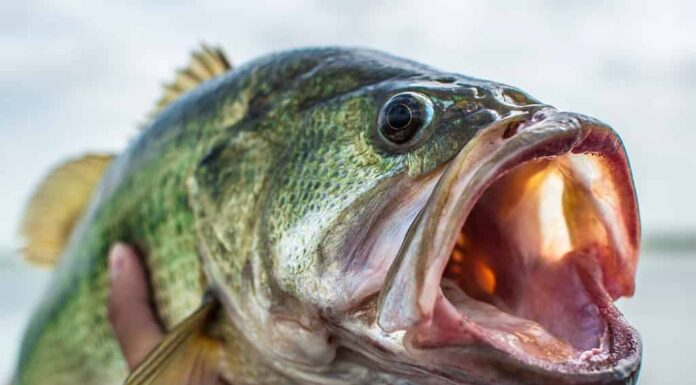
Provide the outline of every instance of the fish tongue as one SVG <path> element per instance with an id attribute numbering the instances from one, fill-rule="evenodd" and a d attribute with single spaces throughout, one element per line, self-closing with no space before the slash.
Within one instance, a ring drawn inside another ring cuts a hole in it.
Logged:
<path id="1" fill-rule="evenodd" d="M 461 316 L 438 317 L 438 319 L 460 321 L 453 324 L 437 325 L 438 331 L 441 335 L 439 340 L 429 340 L 430 344 L 436 345 L 458 343 L 466 343 L 474 340 L 470 332 L 475 332 L 494 345 L 505 344 L 519 352 L 549 359 L 562 360 L 570 358 L 574 352 L 573 348 L 567 343 L 558 339 L 537 322 L 502 311 L 493 305 L 473 299 L 467 295 L 452 282 L 445 280 L 443 284 L 443 290 L 449 301 L 438 301 L 437 311 L 441 311 L 448 306 L 455 309 Z"/>

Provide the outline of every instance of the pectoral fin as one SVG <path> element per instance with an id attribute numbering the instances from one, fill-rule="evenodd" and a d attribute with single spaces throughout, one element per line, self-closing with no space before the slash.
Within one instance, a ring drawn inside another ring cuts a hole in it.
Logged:
<path id="1" fill-rule="evenodd" d="M 210 326 L 219 310 L 219 304 L 211 301 L 205 304 L 187 319 L 173 329 L 126 380 L 125 385 L 212 385 L 222 383 L 219 377 L 219 371 L 222 354 L 222 347 L 221 342 L 210 334 Z"/>

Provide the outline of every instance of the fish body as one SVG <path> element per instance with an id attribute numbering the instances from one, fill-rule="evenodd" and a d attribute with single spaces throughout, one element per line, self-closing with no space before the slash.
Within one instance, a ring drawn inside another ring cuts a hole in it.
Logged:
<path id="1" fill-rule="evenodd" d="M 141 252 L 148 270 L 156 311 L 165 330 L 175 330 L 208 299 L 216 304 L 206 323 L 206 332 L 221 344 L 222 357 L 217 374 L 234 384 L 396 384 L 631 383 L 637 376 L 641 345 L 634 331 L 620 322 L 620 314 L 585 298 L 549 299 L 549 303 L 590 312 L 582 333 L 569 333 L 563 325 L 552 324 L 534 301 L 539 290 L 556 291 L 560 284 L 546 277 L 553 270 L 561 281 L 595 283 L 586 264 L 528 263 L 520 256 L 518 271 L 530 279 L 543 276 L 548 285 L 540 288 L 517 281 L 492 254 L 504 241 L 488 242 L 479 229 L 493 229 L 494 224 L 464 224 L 467 216 L 484 222 L 484 217 L 517 229 L 506 213 L 526 214 L 529 210 L 515 203 L 504 213 L 499 209 L 514 199 L 501 193 L 484 200 L 491 204 L 473 207 L 476 198 L 500 179 L 500 190 L 515 190 L 523 202 L 543 193 L 532 185 L 528 172 L 548 181 L 555 175 L 578 189 L 563 195 L 568 236 L 551 239 L 564 251 L 563 260 L 597 258 L 606 249 L 613 250 L 605 262 L 594 264 L 606 277 L 596 295 L 609 300 L 631 294 L 638 238 L 637 206 L 622 144 L 608 127 L 582 115 L 561 113 L 513 87 L 446 72 L 380 52 L 362 49 L 316 48 L 271 54 L 202 83 L 164 108 L 120 156 L 112 161 L 69 239 L 48 290 L 25 335 L 15 379 L 17 385 L 119 384 L 129 375 L 107 318 L 108 275 L 106 256 L 113 242 L 128 242 Z M 566 154 L 603 153 L 611 167 L 606 188 L 611 198 L 593 200 L 588 188 L 593 179 L 577 171 L 595 164 Z M 442 299 L 458 297 L 446 286 L 470 269 L 474 273 L 461 286 L 466 298 L 453 307 L 477 309 L 465 319 L 477 323 L 479 333 L 440 323 L 465 321 L 438 315 L 449 311 Z M 548 329 L 532 344 L 499 345 L 505 329 L 533 327 L 489 308 L 495 306 L 517 317 L 528 317 Z M 479 259 L 460 268 L 447 262 L 458 231 L 463 226 Z M 462 347 L 462 356 L 441 354 L 447 339 Z M 547 253 L 515 242 L 520 255 Z M 618 223 L 607 223 L 613 206 L 620 210 Z M 527 171 L 509 171 L 521 163 L 534 165 Z M 581 240 L 573 226 L 592 230 Z M 583 356 L 589 369 L 571 366 Z M 558 354 L 536 354 L 541 346 Z M 506 292 L 529 292 L 519 299 Z M 513 234 L 532 239 L 520 230 Z"/>

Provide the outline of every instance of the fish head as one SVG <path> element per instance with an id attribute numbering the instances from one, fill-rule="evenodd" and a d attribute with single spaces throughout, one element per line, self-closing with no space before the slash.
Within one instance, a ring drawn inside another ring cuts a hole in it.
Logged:
<path id="1" fill-rule="evenodd" d="M 640 342 L 637 332 L 628 325 L 613 303 L 616 299 L 633 294 L 639 243 L 639 220 L 635 193 L 625 151 L 617 134 L 605 124 L 583 115 L 557 111 L 514 89 L 494 83 L 480 83 L 465 79 L 448 85 L 411 83 L 394 89 L 375 101 L 382 107 L 372 126 L 374 146 L 383 150 L 383 156 L 403 159 L 403 170 L 384 191 L 373 190 L 365 216 L 346 215 L 343 223 L 359 234 L 350 233 L 330 255 L 341 256 L 334 264 L 346 300 L 334 312 L 338 332 L 353 348 L 383 368 L 410 376 L 439 377 L 443 383 L 620 384 L 636 382 L 640 361 Z M 417 133 L 405 140 L 397 135 L 402 113 L 425 116 Z"/>
<path id="2" fill-rule="evenodd" d="M 294 84 L 294 101 L 282 104 L 278 154 L 265 185 L 259 239 L 262 263 L 250 270 L 268 287 L 250 286 L 244 293 L 269 292 L 260 306 L 271 310 L 252 340 L 268 340 L 262 349 L 269 349 L 308 378 L 322 375 L 345 382 L 376 381 L 380 375 L 431 384 L 634 384 L 640 366 L 641 344 L 638 335 L 613 304 L 618 298 L 633 295 L 640 231 L 636 196 L 626 153 L 619 136 L 611 127 L 593 118 L 552 108 L 514 87 L 401 62 L 369 57 L 356 67 L 354 57 L 346 63 L 336 60 Z M 401 66 L 408 69 L 391 73 L 382 70 Z"/>

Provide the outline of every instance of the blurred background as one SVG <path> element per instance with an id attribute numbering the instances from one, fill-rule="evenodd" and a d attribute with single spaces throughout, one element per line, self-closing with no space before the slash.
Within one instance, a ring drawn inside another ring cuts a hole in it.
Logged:
<path id="1" fill-rule="evenodd" d="M 27 0 L 0 2 L 0 275 L 0 382 L 11 374 L 21 333 L 50 273 L 29 267 L 18 260 L 16 228 L 21 211 L 33 188 L 53 164 L 88 151 L 121 151 L 137 133 L 136 127 L 159 96 L 161 82 L 171 80 L 175 69 L 188 62 L 188 53 L 202 41 L 222 46 L 236 65 L 275 50 L 304 46 L 331 45 L 363 46 L 380 49 L 444 69 L 512 84 L 557 107 L 595 116 L 615 127 L 623 137 L 631 159 L 642 211 L 644 240 L 635 298 L 620 301 L 629 321 L 642 332 L 645 351 L 640 384 L 683 384 L 691 377 L 696 335 L 689 327 L 696 324 L 696 168 L 694 112 L 696 104 L 696 2 L 669 0 L 576 1 L 396 1 L 365 0 L 340 3 L 320 0 L 235 2 L 229 1 L 122 1 L 106 3 L 92 0 Z"/>

